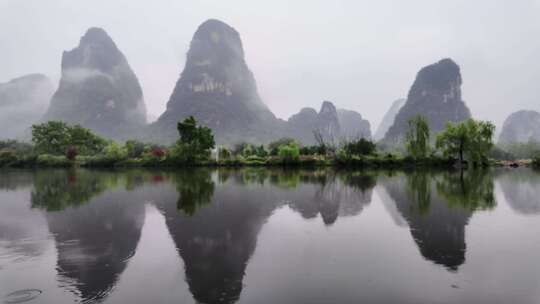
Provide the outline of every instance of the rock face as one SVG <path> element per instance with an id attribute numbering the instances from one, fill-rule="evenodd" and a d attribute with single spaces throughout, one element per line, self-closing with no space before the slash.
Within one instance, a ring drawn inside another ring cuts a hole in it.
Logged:
<path id="1" fill-rule="evenodd" d="M 341 135 L 346 138 L 349 139 L 367 138 L 367 139 L 371 138 L 371 130 L 369 121 L 365 120 L 360 113 L 355 111 L 342 109 L 338 109 L 337 113 L 341 130 Z"/>
<path id="2" fill-rule="evenodd" d="M 50 79 L 43 75 L 39 74 L 31 74 L 0 84 L 0 138 L 5 139 L 11 138 L 11 139 L 19 137 L 43 116 L 47 109 L 51 97 L 54 92 L 54 86 Z"/>
<path id="3" fill-rule="evenodd" d="M 390 108 L 386 113 L 383 118 L 375 133 L 374 138 L 375 140 L 379 140 L 383 139 L 385 135 L 388 130 L 393 124 L 396 116 L 400 109 L 402 108 L 406 101 L 406 99 L 398 99 L 393 102 Z"/>
<path id="4" fill-rule="evenodd" d="M 99 28 L 90 28 L 81 39 L 79 46 L 72 50 L 64 52 L 62 58 L 62 77 L 58 88 L 51 101 L 50 107 L 43 120 L 60 120 L 70 123 L 77 123 L 104 136 L 119 139 L 123 139 L 130 136 L 146 123 L 146 109 L 143 98 L 141 87 L 136 76 L 129 65 L 125 57 L 105 31 Z"/>
<path id="5" fill-rule="evenodd" d="M 287 122 L 286 131 L 284 136 L 293 138 L 304 144 L 315 144 L 314 132 L 319 132 L 325 141 L 336 141 L 341 135 L 341 129 L 337 111 L 335 106 L 329 101 L 324 101 L 319 112 L 312 108 L 304 108 L 297 114 L 291 116 Z"/>
<path id="6" fill-rule="evenodd" d="M 462 80 L 459 67 L 455 62 L 450 59 L 444 59 L 436 63 L 425 67 L 420 70 L 408 94 L 407 101 L 399 111 L 395 118 L 394 124 L 389 129 L 385 135 L 383 142 L 388 145 L 401 145 L 408 128 L 408 121 L 413 117 L 417 115 L 421 115 L 427 118 L 432 135 L 442 130 L 447 122 L 457 122 L 465 120 L 471 117 L 470 111 L 461 97 L 461 88 Z"/>
<path id="7" fill-rule="evenodd" d="M 177 122 L 191 115 L 195 117 L 200 123 L 212 128 L 217 142 L 235 142 L 239 141 L 260 142 L 273 138 L 279 122 L 272 113 L 261 100 L 258 93 L 255 80 L 245 61 L 243 48 L 239 33 L 233 28 L 219 20 L 208 20 L 199 26 L 192 40 L 187 56 L 185 67 L 168 102 L 166 110 L 152 127 L 154 134 L 168 142 L 178 139 Z"/>
<path id="8" fill-rule="evenodd" d="M 540 112 L 523 110 L 521 111 L 515 112 L 508 116 L 503 125 L 499 140 L 499 144 L 506 145 L 516 143 L 524 143 L 532 141 L 536 142 L 540 142 Z"/>

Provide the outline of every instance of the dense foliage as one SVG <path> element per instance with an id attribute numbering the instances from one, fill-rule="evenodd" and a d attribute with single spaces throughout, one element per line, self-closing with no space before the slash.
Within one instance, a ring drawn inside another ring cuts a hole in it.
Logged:
<path id="1" fill-rule="evenodd" d="M 361 138 L 361 139 L 345 143 L 343 149 L 348 156 L 357 155 L 369 155 L 374 153 L 376 149 L 376 145 L 371 141 L 368 140 L 364 138 Z"/>
<path id="2" fill-rule="evenodd" d="M 493 135 L 495 130 L 495 126 L 491 122 L 477 121 L 471 119 L 460 123 L 448 123 L 445 130 L 440 133 L 437 137 L 436 145 L 437 149 L 440 149 L 445 156 L 454 157 L 458 159 L 462 164 L 466 157 L 472 164 L 476 165 L 486 163 L 487 155 L 493 146 Z"/>
<path id="3" fill-rule="evenodd" d="M 32 126 L 32 141 L 37 152 L 42 154 L 59 155 L 64 155 L 69 147 L 74 147 L 82 155 L 91 155 L 99 153 L 107 145 L 107 141 L 93 133 L 89 130 L 84 128 L 79 125 L 69 125 L 60 121 L 50 121 L 48 122 Z"/>
<path id="4" fill-rule="evenodd" d="M 214 136 L 211 129 L 205 126 L 198 126 L 196 121 L 192 115 L 181 122 L 178 122 L 177 127 L 180 137 L 175 146 L 172 154 L 179 160 L 185 162 L 199 161 L 208 159 L 211 151 L 215 146 Z"/>
<path id="5" fill-rule="evenodd" d="M 282 160 L 285 164 L 290 163 L 296 162 L 299 160 L 300 154 L 300 150 L 299 145 L 295 142 L 293 142 L 288 144 L 279 146 L 278 151 L 278 155 Z"/>

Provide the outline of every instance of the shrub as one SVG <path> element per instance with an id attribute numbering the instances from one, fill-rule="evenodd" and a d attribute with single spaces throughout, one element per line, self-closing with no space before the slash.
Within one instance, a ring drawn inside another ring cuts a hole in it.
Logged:
<path id="1" fill-rule="evenodd" d="M 376 148 L 375 144 L 371 141 L 364 139 L 366 138 L 362 138 L 359 140 L 350 142 L 345 144 L 343 148 L 344 152 L 349 156 L 356 155 L 369 155 L 374 153 Z"/>
<path id="2" fill-rule="evenodd" d="M 278 151 L 278 156 L 283 160 L 281 161 L 285 164 L 289 164 L 294 163 L 299 161 L 300 151 L 298 144 L 295 142 L 279 146 Z"/>
<path id="3" fill-rule="evenodd" d="M 242 152 L 242 156 L 246 158 L 250 156 L 255 154 L 255 152 L 251 144 L 246 144 L 243 149 Z"/>
<path id="4" fill-rule="evenodd" d="M 10 149 L 3 149 L 1 150 L 0 151 L 0 166 L 4 166 L 14 162 L 18 160 L 17 159 L 15 151 Z"/>
<path id="5" fill-rule="evenodd" d="M 295 143 L 297 141 L 291 138 L 282 138 L 272 142 L 268 145 L 269 152 L 270 150 L 270 155 L 275 156 L 277 156 L 279 152 L 279 148 L 284 145 L 287 145 Z"/>
<path id="6" fill-rule="evenodd" d="M 36 164 L 39 166 L 50 167 L 67 167 L 71 166 L 71 162 L 64 156 L 60 156 L 47 154 L 43 154 L 38 156 L 36 160 Z"/>
<path id="7" fill-rule="evenodd" d="M 110 160 L 117 160 L 115 161 L 122 160 L 126 158 L 127 158 L 127 150 L 116 143 L 114 142 L 110 142 L 104 149 L 103 151 L 105 155 L 106 158 Z"/>
<path id="8" fill-rule="evenodd" d="M 261 145 L 256 148 L 255 149 L 255 155 L 257 155 L 259 157 L 263 158 L 267 156 L 268 156 L 268 152 L 266 150 L 263 145 Z"/>

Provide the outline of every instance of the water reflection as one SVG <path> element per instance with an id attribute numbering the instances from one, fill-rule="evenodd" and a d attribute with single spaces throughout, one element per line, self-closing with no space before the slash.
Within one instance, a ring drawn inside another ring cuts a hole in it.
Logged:
<path id="1" fill-rule="evenodd" d="M 54 236 L 57 252 L 57 269 L 61 286 L 71 289 L 86 302 L 102 301 L 113 288 L 118 278 L 125 268 L 129 259 L 134 253 L 138 243 L 142 226 L 144 222 L 144 202 L 124 191 L 104 192 L 117 187 L 121 177 L 125 179 L 124 188 L 134 189 L 132 181 L 137 180 L 133 174 L 124 174 L 96 172 L 79 170 L 75 171 L 52 171 L 38 172 L 35 176 L 31 199 L 33 208 L 41 208 L 47 211 L 45 215 L 49 231 Z"/>
<path id="2" fill-rule="evenodd" d="M 448 172 L 440 173 L 415 171 L 407 174 L 402 179 L 390 178 L 383 178 L 382 183 L 387 192 L 394 201 L 398 210 L 409 225 L 411 233 L 421 253 L 425 258 L 443 266 L 452 271 L 456 271 L 465 261 L 466 246 L 465 239 L 465 227 L 475 210 L 492 208 L 496 205 L 493 193 L 493 180 L 488 171 Z"/>
<path id="3" fill-rule="evenodd" d="M 506 200 L 512 209 L 521 214 L 540 214 L 540 173 L 531 170 L 517 169 L 510 172 L 500 172 L 498 180 L 500 184 Z"/>
<path id="4" fill-rule="evenodd" d="M 117 171 L 59 170 L 0 174 L 0 249 L 0 262 L 13 263 L 3 257 L 36 257 L 44 254 L 44 242 L 47 238 L 55 244 L 57 281 L 60 287 L 70 292 L 84 303 L 108 302 L 138 248 L 146 213 L 145 205 L 152 204 L 159 210 L 178 255 L 183 260 L 184 269 L 177 269 L 186 280 L 172 283 L 187 286 L 196 303 L 230 303 L 241 302 L 247 267 L 256 249 L 259 235 L 264 226 L 278 210 L 287 210 L 299 220 L 322 228 L 327 234 L 338 233 L 356 221 L 339 219 L 347 217 L 367 222 L 372 206 L 374 188 L 378 185 L 388 196 L 381 196 L 396 223 L 407 226 L 413 239 L 413 255 L 435 263 L 435 269 L 448 269 L 444 273 L 461 272 L 465 262 L 467 246 L 465 232 L 473 213 L 480 211 L 492 211 L 497 206 L 492 173 L 488 171 L 446 172 L 419 171 L 403 173 L 387 173 L 363 171 L 337 171 L 329 169 L 293 170 L 255 168 L 239 170 L 225 169 L 216 170 L 198 169 L 177 171 Z M 540 213 L 536 198 L 540 177 L 532 171 L 516 171 L 497 175 L 509 206 L 522 213 Z M 369 231 L 371 237 L 355 239 L 359 246 L 370 246 L 365 240 L 388 230 L 380 224 Z M 347 246 L 336 241 L 336 251 L 346 250 Z M 329 261 L 313 261 L 323 266 Z M 283 231 L 276 239 L 286 236 L 287 231 Z M 306 260 L 315 257 L 306 252 Z M 405 237 L 410 240 L 409 232 L 405 230 Z M 352 235 L 357 231 L 344 230 Z"/>

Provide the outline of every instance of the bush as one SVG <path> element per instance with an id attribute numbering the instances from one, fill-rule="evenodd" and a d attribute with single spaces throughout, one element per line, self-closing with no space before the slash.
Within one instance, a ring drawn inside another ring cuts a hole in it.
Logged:
<path id="1" fill-rule="evenodd" d="M 122 160 L 127 158 L 127 150 L 116 143 L 114 142 L 110 142 L 103 150 L 104 154 L 107 159 L 117 161 Z"/>
<path id="2" fill-rule="evenodd" d="M 281 139 L 271 142 L 268 146 L 269 151 L 271 156 L 277 156 L 279 152 L 279 148 L 282 146 L 296 143 L 296 140 L 295 140 L 291 138 L 281 138 Z"/>
<path id="3" fill-rule="evenodd" d="M 15 151 L 10 149 L 4 149 L 0 150 L 0 166 L 3 166 L 8 165 L 16 161 L 17 161 L 17 159 Z"/>
<path id="4" fill-rule="evenodd" d="M 259 157 L 263 158 L 268 156 L 268 152 L 266 150 L 263 145 L 261 145 L 256 148 L 255 149 L 255 155 Z"/>
<path id="5" fill-rule="evenodd" d="M 278 155 L 281 159 L 284 164 L 287 164 L 296 163 L 299 161 L 300 151 L 298 144 L 295 142 L 279 146 L 278 151 Z"/>
<path id="6" fill-rule="evenodd" d="M 362 138 L 359 140 L 350 142 L 345 144 L 343 148 L 344 152 L 349 156 L 356 155 L 369 155 L 374 153 L 376 148 L 375 144 L 371 141 L 364 139 L 366 138 Z"/>

